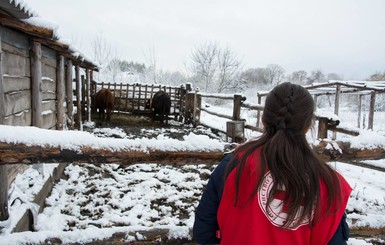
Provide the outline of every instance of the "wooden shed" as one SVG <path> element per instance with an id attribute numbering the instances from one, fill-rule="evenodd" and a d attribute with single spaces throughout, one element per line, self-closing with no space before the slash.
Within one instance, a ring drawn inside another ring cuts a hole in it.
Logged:
<path id="1" fill-rule="evenodd" d="M 0 125 L 25 126 L 35 126 L 41 128 L 58 130 L 74 128 L 75 121 L 81 121 L 81 98 L 86 96 L 81 94 L 80 72 L 84 69 L 87 84 L 91 84 L 92 72 L 98 70 L 98 66 L 88 59 L 68 43 L 58 38 L 55 28 L 50 27 L 49 23 L 36 15 L 23 1 L 11 0 L 0 0 L 0 110 Z M 9 166 L 0 166 L 0 183 L 10 185 L 17 173 L 23 171 L 23 165 L 13 165 Z M 74 89 L 77 100 L 77 105 L 73 104 Z M 74 118 L 74 105 L 78 108 L 76 118 Z M 76 91 L 73 87 L 73 81 L 76 81 Z"/>

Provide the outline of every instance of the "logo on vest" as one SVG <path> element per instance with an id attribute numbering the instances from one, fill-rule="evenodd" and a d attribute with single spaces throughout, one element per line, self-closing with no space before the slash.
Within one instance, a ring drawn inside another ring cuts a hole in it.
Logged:
<path id="1" fill-rule="evenodd" d="M 274 182 L 271 174 L 269 170 L 265 175 L 257 194 L 258 198 L 258 202 L 261 209 L 269 221 L 275 226 L 280 227 L 285 224 L 287 217 L 286 209 L 283 201 L 286 195 L 285 188 L 279 188 L 282 190 L 274 196 L 273 199 L 267 207 L 267 201 Z M 305 219 L 300 223 L 296 222 L 299 217 L 298 212 L 293 222 L 287 229 L 295 230 L 301 226 L 309 224 L 309 219 Z M 303 208 L 301 207 L 299 211 L 301 212 Z"/>

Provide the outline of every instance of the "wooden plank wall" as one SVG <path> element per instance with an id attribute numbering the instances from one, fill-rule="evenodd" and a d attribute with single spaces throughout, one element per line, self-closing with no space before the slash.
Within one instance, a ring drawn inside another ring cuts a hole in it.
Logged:
<path id="1" fill-rule="evenodd" d="M 2 34 L 1 35 L 2 62 L 1 64 L 2 84 L 4 96 L 4 117 L 2 122 L 4 125 L 25 126 L 30 126 L 32 113 L 31 106 L 31 81 L 30 58 L 30 45 L 28 36 L 24 34 L 5 27 L 1 27 Z M 8 174 L 7 178 L 8 186 L 12 183 L 18 173 L 22 172 L 29 166 L 21 164 L 15 165 L 7 165 L 6 170 Z"/>
<path id="2" fill-rule="evenodd" d="M 8 28 L 2 27 L 2 42 L 1 44 L 3 56 L 2 64 L 3 82 L 5 105 L 4 119 L 3 123 L 6 125 L 23 126 L 27 126 L 31 125 L 31 87 L 30 54 L 29 52 L 30 46 L 29 40 L 27 35 L 12 30 Z"/>
<path id="3" fill-rule="evenodd" d="M 42 45 L 42 112 L 43 118 L 44 128 L 49 129 L 56 129 L 56 100 L 57 82 L 56 84 L 57 78 L 57 71 L 56 73 L 57 63 L 56 52 L 49 48 Z"/>

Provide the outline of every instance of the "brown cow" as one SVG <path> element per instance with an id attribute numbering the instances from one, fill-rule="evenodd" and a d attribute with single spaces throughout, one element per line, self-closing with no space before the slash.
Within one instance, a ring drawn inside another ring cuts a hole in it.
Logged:
<path id="1" fill-rule="evenodd" d="M 99 113 L 99 117 L 103 122 L 105 119 L 105 114 L 107 114 L 106 121 L 110 122 L 112 113 L 114 108 L 114 97 L 109 89 L 102 88 L 102 89 L 97 92 L 94 96 L 93 101 L 93 108 L 94 110 L 98 109 Z"/>

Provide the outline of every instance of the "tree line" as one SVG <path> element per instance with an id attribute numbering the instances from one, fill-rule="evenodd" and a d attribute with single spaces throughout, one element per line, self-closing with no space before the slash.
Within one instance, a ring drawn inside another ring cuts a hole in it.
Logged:
<path id="1" fill-rule="evenodd" d="M 303 85 L 325 82 L 329 80 L 344 80 L 343 75 L 332 73 L 326 73 L 318 69 L 310 72 L 303 70 L 298 70 L 287 74 L 284 68 L 277 64 L 270 64 L 264 67 L 245 68 L 242 62 L 234 51 L 227 47 L 221 47 L 217 42 L 209 42 L 196 46 L 191 52 L 186 68 L 186 72 L 176 71 L 172 72 L 159 69 L 154 49 L 150 49 L 146 56 L 147 64 L 119 59 L 115 54 L 117 53 L 106 41 L 100 33 L 92 42 L 93 58 L 101 67 L 97 79 L 104 82 L 131 83 L 138 82 L 160 84 L 167 84 L 176 86 L 187 83 L 192 83 L 194 88 L 198 88 L 202 91 L 208 93 L 227 93 L 242 92 L 250 89 L 267 90 L 280 83 L 285 82 L 290 82 Z M 385 72 L 377 72 L 366 79 L 376 81 L 385 80 Z"/>

